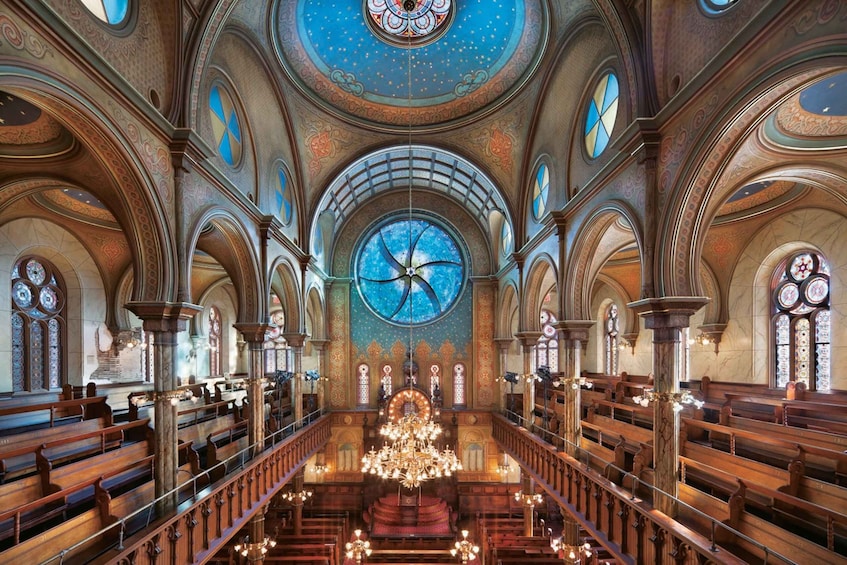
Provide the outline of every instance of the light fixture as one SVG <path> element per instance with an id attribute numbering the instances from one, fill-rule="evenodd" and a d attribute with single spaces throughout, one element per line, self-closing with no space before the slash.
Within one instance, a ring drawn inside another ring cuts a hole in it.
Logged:
<path id="1" fill-rule="evenodd" d="M 635 403 L 643 407 L 647 407 L 652 402 L 659 402 L 672 403 L 674 412 L 680 412 L 684 407 L 684 405 L 694 405 L 697 409 L 702 408 L 704 402 L 695 398 L 691 392 L 687 390 L 673 393 L 667 392 L 659 393 L 652 389 L 648 389 L 641 395 L 637 395 L 632 398 Z"/>
<path id="2" fill-rule="evenodd" d="M 412 414 L 407 414 L 397 422 L 388 422 L 381 427 L 380 433 L 387 441 L 378 452 L 372 448 L 362 459 L 362 472 L 376 475 L 384 479 L 398 480 L 405 488 L 417 488 L 425 480 L 451 476 L 456 471 L 462 469 L 462 465 L 457 456 L 449 447 L 439 451 L 433 442 L 442 432 L 441 426 L 427 419 L 423 420 Z"/>
<path id="3" fill-rule="evenodd" d="M 508 462 L 508 457 L 506 453 L 503 453 L 503 461 L 497 467 L 496 472 L 500 475 L 505 477 L 509 475 L 511 471 L 511 467 Z"/>
<path id="4" fill-rule="evenodd" d="M 514 493 L 515 501 L 526 507 L 532 508 L 542 503 L 543 501 L 543 496 L 538 493 L 525 493 L 521 490 Z"/>
<path id="5" fill-rule="evenodd" d="M 563 562 L 569 565 L 578 565 L 582 563 L 582 559 L 585 558 L 586 562 L 592 557 L 593 552 L 588 541 L 581 545 L 576 545 L 566 544 L 563 538 L 561 538 L 551 539 L 551 547 L 563 560 Z"/>
<path id="6" fill-rule="evenodd" d="M 552 383 L 554 387 L 564 386 L 565 388 L 569 388 L 576 390 L 582 387 L 588 389 L 593 389 L 593 383 L 583 376 L 573 376 L 571 377 L 559 377 Z"/>
<path id="7" fill-rule="evenodd" d="M 362 530 L 358 529 L 354 531 L 355 539 L 352 541 L 346 543 L 346 558 L 354 560 L 356 564 L 361 564 L 365 558 L 371 555 L 372 551 L 369 541 L 361 539 Z"/>
<path id="8" fill-rule="evenodd" d="M 167 400 L 170 404 L 174 406 L 178 405 L 181 400 L 189 400 L 195 404 L 199 399 L 190 389 L 178 389 L 170 391 L 151 391 L 141 394 L 135 394 L 130 397 L 130 401 L 134 406 L 138 407 L 149 402 L 155 402 L 158 400 Z"/>
<path id="9" fill-rule="evenodd" d="M 302 505 L 313 496 L 313 492 L 309 490 L 302 490 L 297 492 L 293 491 L 288 491 L 282 494 L 282 498 L 294 506 L 298 506 Z"/>
<path id="10" fill-rule="evenodd" d="M 469 530 L 461 530 L 462 539 L 455 542 L 454 547 L 450 549 L 450 552 L 453 557 L 459 556 L 461 560 L 461 563 L 465 564 L 476 559 L 480 550 L 479 546 L 473 544 L 468 538 Z"/>
<path id="11" fill-rule="evenodd" d="M 266 536 L 264 538 L 261 542 L 250 542 L 249 536 L 245 536 L 241 542 L 235 545 L 233 549 L 243 557 L 247 557 L 249 555 L 260 555 L 263 557 L 267 554 L 270 548 L 274 548 L 277 544 L 276 540 Z"/>

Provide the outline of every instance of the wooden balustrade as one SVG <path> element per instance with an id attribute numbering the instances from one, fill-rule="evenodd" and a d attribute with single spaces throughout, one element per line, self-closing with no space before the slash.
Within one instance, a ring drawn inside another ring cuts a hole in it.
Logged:
<path id="1" fill-rule="evenodd" d="M 529 432 L 500 415 L 494 415 L 492 435 L 500 447 L 527 469 L 538 485 L 564 509 L 573 515 L 583 528 L 616 559 L 624 563 L 647 563 L 684 565 L 706 563 L 740 564 L 746 562 L 718 546 L 714 546 L 710 540 L 664 515 L 574 459 L 562 453 Z M 772 556 L 772 562 L 780 562 Z"/>
<path id="2" fill-rule="evenodd" d="M 211 557 L 258 512 L 269 503 L 271 499 L 297 472 L 301 466 L 329 440 L 331 432 L 330 417 L 324 416 L 286 438 L 251 461 L 242 472 L 227 478 L 212 486 L 203 496 L 192 503 L 184 503 L 177 513 L 159 520 L 152 526 L 123 540 L 121 546 L 91 562 L 142 565 L 158 563 L 191 563 L 202 562 Z M 66 548 L 64 556 L 56 555 L 50 563 L 59 563 L 63 557 L 66 562 L 74 556 L 74 548 Z M 121 524 L 117 522 L 107 536 L 111 539 L 116 538 Z"/>

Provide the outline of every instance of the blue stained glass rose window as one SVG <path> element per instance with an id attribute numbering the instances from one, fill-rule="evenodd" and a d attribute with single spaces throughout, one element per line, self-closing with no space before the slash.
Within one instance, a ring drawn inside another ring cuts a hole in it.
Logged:
<path id="1" fill-rule="evenodd" d="M 387 321 L 397 324 L 422 324 L 434 321 L 449 311 L 461 293 L 465 279 L 465 263 L 456 240 L 443 228 L 425 219 L 415 218 L 392 221 L 383 225 L 370 234 L 361 246 L 357 257 L 356 274 L 357 287 L 363 300 L 374 313 Z"/>
<path id="2" fill-rule="evenodd" d="M 281 166 L 277 168 L 277 179 L 278 183 L 276 187 L 276 211 L 283 225 L 289 225 L 291 221 L 293 213 L 290 191 L 288 187 L 287 177 L 284 169 Z"/>
<path id="3" fill-rule="evenodd" d="M 549 193 L 550 180 L 549 177 L 549 169 L 545 164 L 541 164 L 538 169 L 535 176 L 534 183 L 532 207 L 533 213 L 533 217 L 537 220 L 541 219 L 547 210 L 547 204 Z"/>
<path id="4" fill-rule="evenodd" d="M 233 167 L 237 166 L 240 162 L 242 150 L 242 139 L 240 123 L 232 100 L 227 92 L 220 85 L 216 85 L 211 88 L 209 96 L 209 107 L 215 144 L 220 155 L 227 164 Z"/>
<path id="5" fill-rule="evenodd" d="M 124 21 L 128 12 L 128 0 L 82 0 L 83 4 L 97 17 L 104 22 L 114 25 L 118 25 Z"/>

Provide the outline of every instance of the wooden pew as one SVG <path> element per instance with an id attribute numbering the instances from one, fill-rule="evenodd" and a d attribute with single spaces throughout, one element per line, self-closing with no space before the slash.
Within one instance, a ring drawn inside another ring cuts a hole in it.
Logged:
<path id="1" fill-rule="evenodd" d="M 12 405 L 0 405 L 0 434 L 9 435 L 27 431 L 31 429 L 50 428 L 69 423 L 77 423 L 81 421 L 105 417 L 111 419 L 111 410 L 107 403 L 105 397 L 96 397 L 83 399 L 61 400 L 34 404 Z"/>
<path id="2" fill-rule="evenodd" d="M 213 481 L 221 479 L 234 469 L 242 467 L 251 456 L 247 449 L 249 442 L 247 435 L 247 421 L 242 421 L 212 435 L 207 436 L 206 443 L 206 468 L 209 472 Z"/>

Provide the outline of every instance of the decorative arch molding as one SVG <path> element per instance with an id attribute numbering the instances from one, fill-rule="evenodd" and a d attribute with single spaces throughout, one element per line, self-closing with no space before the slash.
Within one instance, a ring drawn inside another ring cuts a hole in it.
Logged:
<path id="1" fill-rule="evenodd" d="M 252 242 L 248 232 L 238 219 L 227 211 L 213 206 L 208 208 L 198 216 L 187 231 L 187 250 L 186 257 L 193 258 L 194 253 L 204 241 L 213 242 L 215 248 L 224 252 L 230 252 L 229 256 L 212 253 L 208 253 L 219 262 L 230 276 L 237 293 L 238 323 L 253 323 L 267 319 L 267 299 L 258 297 L 266 297 L 264 277 L 258 265 L 258 260 L 255 253 L 258 243 Z M 186 266 L 187 276 L 191 277 L 191 259 Z"/>
<path id="2" fill-rule="evenodd" d="M 285 315 L 285 328 L 280 329 L 287 334 L 305 332 L 305 321 L 301 299 L 300 288 L 298 282 L 297 271 L 293 265 L 285 259 L 280 257 L 274 263 L 270 271 L 270 290 L 276 293 L 282 302 L 282 308 Z"/>
<path id="3" fill-rule="evenodd" d="M 620 201 L 609 201 L 589 213 L 579 228 L 572 247 L 568 264 L 562 271 L 570 274 L 563 282 L 563 319 L 581 320 L 590 319 L 590 304 L 591 286 L 597 273 L 591 271 L 596 249 L 609 228 L 619 217 L 623 217 L 630 225 L 640 254 L 643 258 L 643 237 L 637 215 L 627 203 Z M 647 280 L 643 271 L 645 267 L 643 259 L 641 263 L 642 267 L 641 281 Z"/>
<path id="4" fill-rule="evenodd" d="M 317 285 L 313 285 L 308 290 L 306 301 L 306 310 L 310 313 L 312 322 L 312 331 L 311 340 L 325 340 L 327 335 L 326 328 L 326 320 L 325 299 Z"/>
<path id="5" fill-rule="evenodd" d="M 520 331 L 541 331 L 539 314 L 541 310 L 544 289 L 542 285 L 549 275 L 552 279 L 553 285 L 558 293 L 559 283 L 555 261 L 551 256 L 545 253 L 536 257 L 529 268 L 526 280 L 524 298 L 521 302 L 524 306 Z M 558 309 L 558 303 L 553 308 L 557 317 L 562 317 Z"/>
<path id="6" fill-rule="evenodd" d="M 688 136 L 701 140 L 669 170 L 668 161 L 675 158 L 667 152 L 676 150 L 670 137 L 664 142 L 659 162 L 666 170 L 661 175 L 660 190 L 671 197 L 663 206 L 669 211 L 660 227 L 657 243 L 656 293 L 667 296 L 702 296 L 696 258 L 715 213 L 709 214 L 710 207 L 715 208 L 726 199 L 735 185 L 721 182 L 722 177 L 731 174 L 729 164 L 749 137 L 761 135 L 758 131 L 767 116 L 786 100 L 805 86 L 838 68 L 831 65 L 823 67 L 821 61 L 806 61 L 799 67 L 788 68 L 765 79 L 755 76 L 748 81 L 745 91 L 737 97 L 739 102 L 726 108 L 721 115 L 715 115 L 706 120 L 705 116 L 720 107 L 719 95 L 705 96 L 703 106 L 696 114 L 691 127 L 710 124 L 710 129 L 701 133 L 695 131 L 687 132 Z M 681 171 L 674 180 L 669 179 L 676 171 Z"/>
<path id="7" fill-rule="evenodd" d="M 712 298 L 703 308 L 703 324 L 707 325 L 723 323 L 727 323 L 728 313 L 727 295 L 720 286 L 718 278 L 712 269 L 708 264 L 701 260 L 700 270 L 701 282 L 701 287 L 705 294 L 703 295 Z"/>
<path id="8" fill-rule="evenodd" d="M 514 282 L 509 281 L 500 289 L 497 312 L 499 312 L 495 329 L 495 335 L 505 338 L 512 338 L 512 332 L 511 323 L 514 312 L 519 306 L 519 292 Z"/>
<path id="9" fill-rule="evenodd" d="M 639 38 L 635 30 L 636 24 L 632 22 L 627 13 L 617 9 L 624 6 L 617 2 L 594 2 L 599 9 L 618 49 L 620 60 L 623 64 L 626 81 L 625 89 L 629 94 L 629 109 L 625 115 L 635 112 L 640 116 L 652 115 L 652 109 L 656 104 L 655 92 L 650 89 L 654 82 L 653 74 L 645 58 L 651 58 L 649 53 L 638 53 L 633 46 L 645 45 L 644 39 Z"/>
<path id="10" fill-rule="evenodd" d="M 639 332 L 638 315 L 627 307 L 628 302 L 636 300 L 636 297 L 631 297 L 624 287 L 620 285 L 617 281 L 603 274 L 598 274 L 596 281 L 604 284 L 610 288 L 613 292 L 619 296 L 622 302 L 618 304 L 619 309 L 621 313 L 621 317 L 625 318 L 625 326 L 620 328 L 622 334 Z M 594 309 L 593 313 L 601 312 L 612 301 L 609 299 L 603 299 L 600 310 Z M 587 318 L 600 322 L 602 321 L 602 316 Z M 602 323 L 594 325 L 602 331 Z M 590 303 L 594 301 L 593 291 Z"/>
<path id="11" fill-rule="evenodd" d="M 131 252 L 134 271 L 144 273 L 144 277 L 137 277 L 134 282 L 133 295 L 134 300 L 149 301 L 173 300 L 175 296 L 175 250 L 168 211 L 161 199 L 169 197 L 169 188 L 158 186 L 137 147 L 108 115 L 99 110 L 93 101 L 69 85 L 61 83 L 54 77 L 42 74 L 39 70 L 0 65 L 0 74 L 5 90 L 47 111 L 65 127 L 102 165 L 97 181 L 112 189 L 112 194 L 101 200 L 113 202 L 116 195 L 123 205 L 111 211 L 124 228 Z M 0 203 L 45 186 L 38 180 L 28 179 L 3 187 Z"/>

